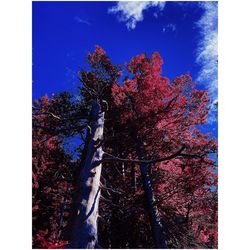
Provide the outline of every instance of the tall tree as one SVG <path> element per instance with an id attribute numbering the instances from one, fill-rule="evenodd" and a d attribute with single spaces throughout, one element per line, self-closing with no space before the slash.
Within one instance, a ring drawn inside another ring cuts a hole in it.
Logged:
<path id="1" fill-rule="evenodd" d="M 72 213 L 73 223 L 72 230 L 73 234 L 70 243 L 70 248 L 93 248 L 99 246 L 98 240 L 97 221 L 100 228 L 100 243 L 107 248 L 147 247 L 149 246 L 158 248 L 191 246 L 199 247 L 202 243 L 206 247 L 216 244 L 216 211 L 216 190 L 211 192 L 211 186 L 216 186 L 215 163 L 209 156 L 216 151 L 216 141 L 208 135 L 204 135 L 198 130 L 198 126 L 206 123 L 209 99 L 206 91 L 196 89 L 194 84 L 188 74 L 178 77 L 171 82 L 161 75 L 163 61 L 158 53 L 153 53 L 152 57 L 142 54 L 133 58 L 126 68 L 127 74 L 122 83 L 117 84 L 121 73 L 121 67 L 114 65 L 106 55 L 103 49 L 97 46 L 93 54 L 87 54 L 91 70 L 81 70 L 79 77 L 81 83 L 79 96 L 75 98 L 65 94 L 53 97 L 49 107 L 34 107 L 34 110 L 49 118 L 49 124 L 34 120 L 34 127 L 59 136 L 70 137 L 76 134 L 80 135 L 84 149 L 80 147 L 81 152 L 77 161 L 79 167 L 76 172 L 78 177 Z M 202 211 L 209 211 L 206 220 L 201 216 Z M 199 222 L 211 224 L 209 226 L 199 227 Z M 102 213 L 99 217 L 99 200 Z M 142 199 L 144 193 L 145 200 Z"/>
<path id="2" fill-rule="evenodd" d="M 86 157 L 80 172 L 79 187 L 79 195 L 77 198 L 77 208 L 73 230 L 73 236 L 70 246 L 73 248 L 94 248 L 98 243 L 97 225 L 98 211 L 100 192 L 100 179 L 102 167 L 102 161 L 103 151 L 102 147 L 103 141 L 104 122 L 105 112 L 108 108 L 106 98 L 109 97 L 111 88 L 119 76 L 120 74 L 119 68 L 113 65 L 110 60 L 106 55 L 103 49 L 97 46 L 93 54 L 89 54 L 88 57 L 92 69 L 89 71 L 82 70 L 80 73 L 80 81 L 82 82 L 81 93 L 91 107 L 89 118 L 90 135 L 86 147 Z"/>
<path id="3" fill-rule="evenodd" d="M 176 78 L 171 84 L 167 78 L 161 76 L 161 66 L 163 62 L 158 53 L 153 53 L 151 58 L 147 57 L 145 53 L 133 58 L 127 66 L 127 69 L 132 79 L 126 77 L 122 86 L 114 85 L 113 90 L 114 102 L 117 110 L 115 112 L 116 119 L 120 122 L 119 129 L 116 142 L 120 142 L 125 135 L 129 135 L 125 145 L 130 145 L 129 149 L 131 153 L 140 158 L 157 159 L 164 160 L 164 155 L 169 162 L 172 157 L 175 162 L 181 162 L 184 167 L 188 159 L 193 159 L 193 163 L 199 164 L 203 164 L 204 168 L 199 168 L 206 173 L 206 178 L 212 178 L 207 169 L 214 166 L 213 162 L 209 161 L 208 154 L 216 152 L 216 147 L 215 140 L 206 140 L 208 136 L 196 136 L 197 131 L 196 126 L 205 123 L 208 111 L 208 106 L 209 100 L 206 91 L 198 91 L 188 74 Z M 164 243 L 160 220 L 155 203 L 154 194 L 149 176 L 148 169 L 145 164 L 141 164 L 141 174 L 149 210 L 150 219 L 156 247 L 164 248 Z M 158 160 L 154 160 L 150 163 L 157 163 Z M 119 119 L 116 118 L 120 113 Z M 123 152 L 127 149 L 122 148 Z"/>

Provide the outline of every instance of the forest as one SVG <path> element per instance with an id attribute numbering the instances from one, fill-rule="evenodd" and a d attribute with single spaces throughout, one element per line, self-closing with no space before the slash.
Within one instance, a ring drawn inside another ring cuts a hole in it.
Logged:
<path id="1" fill-rule="evenodd" d="M 187 72 L 170 81 L 167 77 L 162 75 L 163 60 L 157 51 L 149 55 L 142 53 L 133 57 L 128 64 L 114 65 L 101 46 L 96 46 L 93 52 L 87 54 L 88 66 L 79 71 L 79 86 L 76 94 L 66 91 L 53 94 L 50 98 L 46 95 L 33 102 L 32 110 L 32 248 L 69 248 L 73 249 L 116 248 L 159 248 L 163 249 L 190 248 L 212 249 L 218 247 L 218 236 L 217 149 L 217 139 L 202 131 L 202 126 L 207 123 L 210 104 L 208 90 L 200 90 Z"/>

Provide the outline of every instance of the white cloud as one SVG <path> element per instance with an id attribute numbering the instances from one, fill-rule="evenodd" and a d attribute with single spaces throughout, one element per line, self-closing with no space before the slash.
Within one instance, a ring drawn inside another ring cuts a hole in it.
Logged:
<path id="1" fill-rule="evenodd" d="M 161 11 L 163 10 L 165 6 L 165 2 L 161 2 L 155 1 L 151 2 L 133 1 L 128 2 L 126 1 L 119 1 L 116 5 L 108 10 L 108 14 L 109 13 L 117 14 L 118 20 L 121 22 L 125 22 L 126 24 L 127 29 L 130 30 L 135 29 L 137 22 L 142 21 L 143 19 L 143 11 L 148 9 L 149 8 L 154 7 Z M 155 11 L 155 15 L 153 16 L 157 17 L 157 13 Z"/>
<path id="2" fill-rule="evenodd" d="M 171 23 L 163 27 L 162 31 L 165 32 L 169 31 L 173 31 L 173 33 L 176 29 L 176 25 Z"/>
<path id="3" fill-rule="evenodd" d="M 85 24 L 89 25 L 91 24 L 87 21 L 83 19 L 78 16 L 75 16 L 74 19 L 76 22 Z"/>
<path id="4" fill-rule="evenodd" d="M 198 83 L 204 84 L 208 87 L 209 93 L 212 103 L 217 102 L 218 82 L 218 47 L 217 43 L 218 35 L 218 10 L 216 2 L 203 2 L 199 5 L 204 9 L 204 13 L 200 19 L 197 23 L 197 25 L 200 30 L 201 39 L 199 40 L 196 56 L 196 62 L 201 66 L 201 70 L 199 72 L 197 79 Z M 211 104 L 211 110 L 210 115 L 216 111 L 213 104 Z"/>

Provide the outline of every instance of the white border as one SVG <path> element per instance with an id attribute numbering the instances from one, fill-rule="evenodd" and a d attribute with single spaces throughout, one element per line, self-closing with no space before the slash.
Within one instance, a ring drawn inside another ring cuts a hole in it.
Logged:
<path id="1" fill-rule="evenodd" d="M 0 128 L 1 134 L 0 138 L 1 144 L 1 156 L 0 207 L 0 221 L 1 249 L 31 249 L 31 148 L 31 51 L 31 1 L 16 0 L 14 1 L 1 1 L 0 6 L 0 22 L 1 28 L 0 49 L 1 71 L 0 96 L 1 117 Z"/>
<path id="2" fill-rule="evenodd" d="M 249 28 L 250 18 L 248 1 L 219 0 L 219 7 L 219 203 L 219 249 L 225 250 L 244 249 L 249 249 L 250 203 L 250 172 L 249 148 L 250 136 L 250 107 L 249 103 L 250 97 L 249 87 L 250 55 L 249 51 L 250 43 Z M 0 131 L 1 147 L 1 172 L 0 191 L 1 202 L 0 211 L 1 249 L 31 249 L 31 108 L 31 1 L 19 0 L 1 1 L 0 9 L 1 39 L 1 51 L 0 55 L 1 65 L 0 101 L 1 113 Z"/>
<path id="3" fill-rule="evenodd" d="M 250 134 L 249 130 L 250 126 L 250 113 L 249 109 L 250 91 L 250 84 L 248 75 L 250 63 L 249 62 L 250 55 L 249 50 L 250 41 L 249 26 L 250 21 L 249 8 L 249 3 L 246 1 L 220 1 L 219 4 L 219 249 L 250 249 L 249 243 L 250 207 L 250 171 L 249 150 Z"/>

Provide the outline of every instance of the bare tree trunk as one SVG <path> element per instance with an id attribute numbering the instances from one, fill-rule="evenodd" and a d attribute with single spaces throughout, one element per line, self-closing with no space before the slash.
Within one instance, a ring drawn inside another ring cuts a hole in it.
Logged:
<path id="1" fill-rule="evenodd" d="M 90 138 L 87 147 L 87 151 L 85 163 L 80 172 L 80 191 L 79 196 L 77 200 L 77 209 L 74 222 L 72 236 L 72 240 L 69 248 L 92 249 L 98 244 L 97 233 L 97 227 L 98 209 L 100 194 L 100 181 L 101 171 L 102 165 L 98 163 L 102 160 L 103 152 L 102 146 L 104 123 L 104 113 L 101 108 L 101 104 L 97 101 L 93 101 L 92 105 L 91 116 L 91 125 L 90 123 L 91 131 Z"/>
<path id="2" fill-rule="evenodd" d="M 143 185 L 146 200 L 149 211 L 150 222 L 151 226 L 153 239 L 155 244 L 156 248 L 165 249 L 167 249 L 167 244 L 164 235 L 160 219 L 159 213 L 157 208 L 155 199 L 151 182 L 148 168 L 148 164 L 144 163 L 140 163 L 140 168 Z M 143 160 L 145 155 L 142 140 L 141 142 L 140 137 L 137 141 L 137 153 L 140 159 Z"/>

